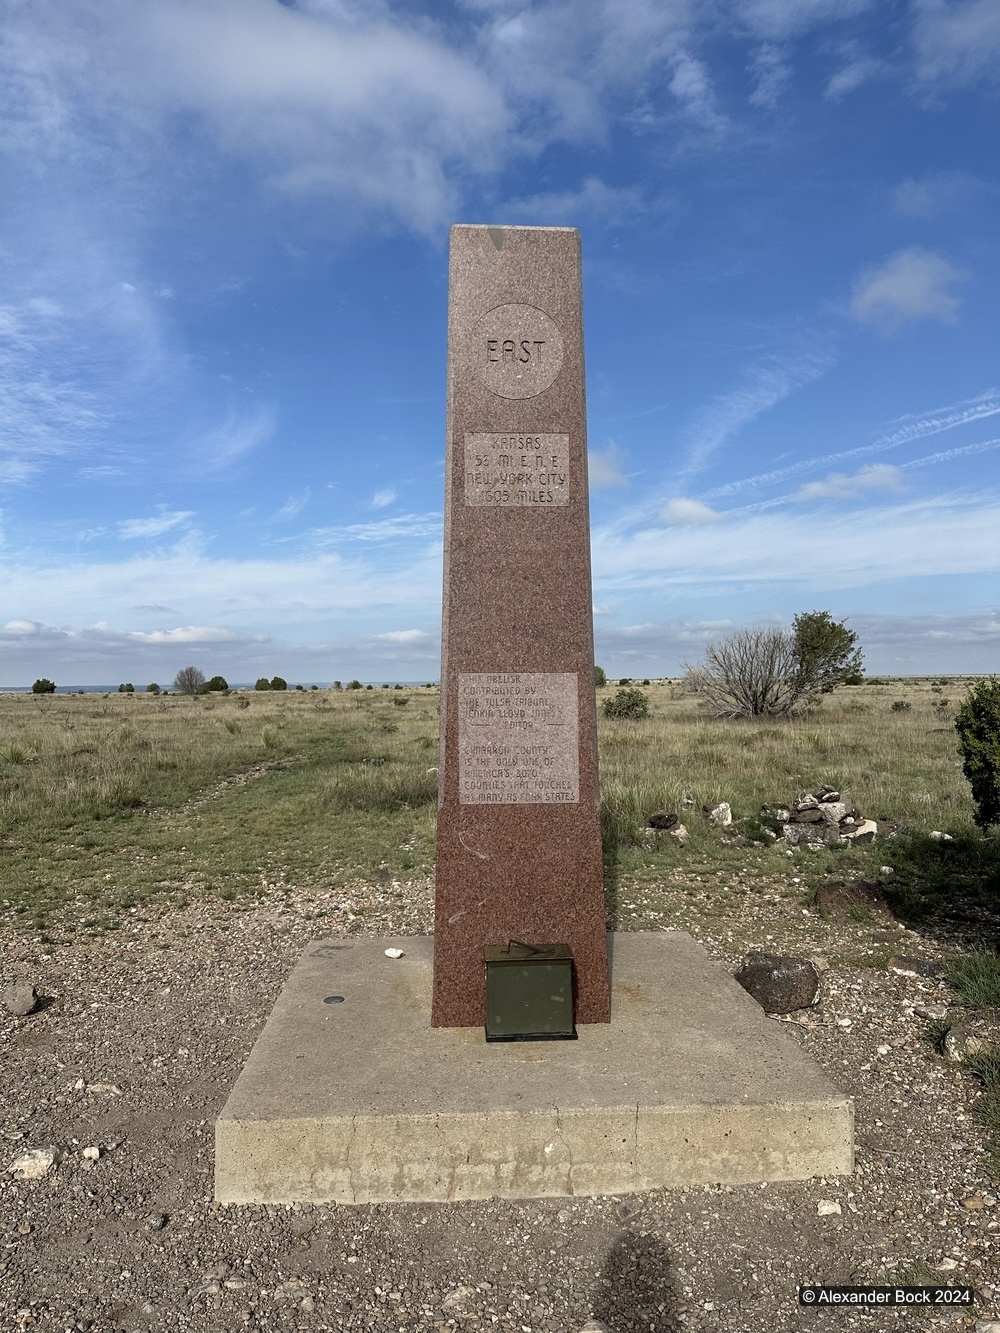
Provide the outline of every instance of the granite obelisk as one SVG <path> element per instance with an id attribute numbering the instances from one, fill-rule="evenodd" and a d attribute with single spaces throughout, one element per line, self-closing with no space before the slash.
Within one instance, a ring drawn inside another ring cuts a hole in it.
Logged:
<path id="1" fill-rule="evenodd" d="M 461 225 L 451 231 L 441 724 L 432 1023 L 437 1027 L 483 1025 L 486 1011 L 483 947 L 517 941 L 531 945 L 568 943 L 574 956 L 576 1022 L 601 1024 L 610 1018 L 598 783 L 584 387 L 580 237 L 576 229 Z"/>

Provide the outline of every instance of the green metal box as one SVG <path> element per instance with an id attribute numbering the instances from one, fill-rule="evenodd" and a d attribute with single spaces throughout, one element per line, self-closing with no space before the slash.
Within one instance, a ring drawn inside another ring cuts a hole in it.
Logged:
<path id="1" fill-rule="evenodd" d="M 484 948 L 487 1001 L 486 1041 L 575 1039 L 573 1004 L 573 962 L 571 950 L 564 944 L 533 946 L 510 941 L 506 947 L 488 946 Z"/>

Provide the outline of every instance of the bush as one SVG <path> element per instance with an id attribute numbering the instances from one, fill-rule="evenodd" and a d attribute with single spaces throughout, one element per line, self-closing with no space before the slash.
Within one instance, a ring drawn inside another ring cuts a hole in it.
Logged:
<path id="1" fill-rule="evenodd" d="M 630 678 L 622 678 L 619 680 L 619 684 L 621 687 L 630 686 L 631 682 Z"/>
<path id="2" fill-rule="evenodd" d="M 332 686 L 333 690 L 338 691 L 342 690 L 342 684 L 340 680 L 335 680 Z"/>
<path id="3" fill-rule="evenodd" d="M 203 682 L 199 689 L 200 693 L 218 692 L 223 693 L 228 693 L 229 689 L 228 682 L 220 675 L 215 675 L 209 680 Z"/>
<path id="4" fill-rule="evenodd" d="M 801 689 L 804 694 L 829 693 L 838 685 L 851 681 L 858 684 L 863 678 L 862 652 L 856 647 L 857 634 L 847 628 L 844 622 L 835 621 L 828 611 L 798 614 L 793 620 L 792 631 Z"/>
<path id="5" fill-rule="evenodd" d="M 647 696 L 639 689 L 633 688 L 619 688 L 613 697 L 606 700 L 603 705 L 603 712 L 606 717 L 613 718 L 639 719 L 649 717 L 649 705 Z"/>
<path id="6" fill-rule="evenodd" d="M 607 678 L 605 670 L 602 667 L 595 665 L 594 670 L 594 683 L 596 688 L 601 688 L 607 685 Z"/>
<path id="7" fill-rule="evenodd" d="M 270 690 L 271 686 L 268 678 L 261 677 L 257 679 L 254 687 L 256 691 L 265 691 Z"/>
<path id="8" fill-rule="evenodd" d="M 362 684 L 357 678 L 348 683 L 346 688 L 349 690 L 358 690 L 362 689 Z"/>
<path id="9" fill-rule="evenodd" d="M 131 683 L 121 683 L 118 688 L 118 693 L 134 693 L 134 685 Z"/>
<path id="10" fill-rule="evenodd" d="M 153 682 L 146 686 L 146 692 L 155 695 L 159 695 L 161 693 L 161 689 L 157 682 Z"/>
<path id="11" fill-rule="evenodd" d="M 975 680 L 957 714 L 955 725 L 959 738 L 959 749 L 963 758 L 963 772 L 970 785 L 976 809 L 974 819 L 983 830 L 1000 823 L 1000 677 L 991 676 Z"/>
<path id="12" fill-rule="evenodd" d="M 283 691 L 287 690 L 287 681 L 279 676 L 276 676 L 271 679 L 270 685 L 270 689 L 274 691 Z"/>
<path id="13" fill-rule="evenodd" d="M 896 712 L 902 712 L 909 711 L 912 706 L 910 702 L 906 700 L 895 700 L 891 706 L 891 711 Z"/>
<path id="14" fill-rule="evenodd" d="M 56 689 L 55 683 L 45 678 L 35 679 L 35 681 L 32 686 L 32 693 L 37 694 L 43 694 L 54 693 Z"/>
<path id="15" fill-rule="evenodd" d="M 193 695 L 199 692 L 206 679 L 203 672 L 195 666 L 188 666 L 178 672 L 173 682 L 175 690 L 179 693 L 187 695 Z"/>

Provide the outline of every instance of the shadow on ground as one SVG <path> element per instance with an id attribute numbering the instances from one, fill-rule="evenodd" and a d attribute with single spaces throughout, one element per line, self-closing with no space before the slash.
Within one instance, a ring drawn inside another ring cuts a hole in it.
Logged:
<path id="1" fill-rule="evenodd" d="M 677 1308 L 678 1299 L 671 1270 L 671 1260 L 666 1247 L 656 1237 L 625 1231 L 617 1239 L 608 1254 L 595 1287 L 592 1305 L 593 1317 L 606 1325 L 610 1333 L 648 1333 L 651 1328 L 660 1333 L 672 1333 L 681 1327 Z"/>
<path id="2" fill-rule="evenodd" d="M 1000 953 L 1000 838 L 971 832 L 947 841 L 933 839 L 926 835 L 906 835 L 893 840 L 891 854 L 885 849 L 894 869 L 885 893 L 896 917 L 922 934 L 950 947 L 987 949 Z"/>

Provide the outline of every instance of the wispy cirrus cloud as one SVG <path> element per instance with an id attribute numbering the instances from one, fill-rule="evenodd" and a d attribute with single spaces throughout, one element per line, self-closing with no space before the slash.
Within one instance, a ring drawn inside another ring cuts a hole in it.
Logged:
<path id="1" fill-rule="evenodd" d="M 714 454 L 745 427 L 801 388 L 819 378 L 833 366 L 834 358 L 831 352 L 816 347 L 784 358 L 774 357 L 747 367 L 739 384 L 715 397 L 695 415 L 682 437 L 682 446 L 686 456 L 678 470 L 679 478 L 688 478 L 702 471 Z"/>
<path id="2" fill-rule="evenodd" d="M 194 516 L 194 511 L 164 511 L 154 516 L 125 520 L 118 524 L 118 536 L 124 540 L 133 540 L 153 538 L 163 535 L 185 523 Z"/>
<path id="3" fill-rule="evenodd" d="M 668 501 L 661 511 L 660 517 L 667 526 L 701 526 L 718 523 L 724 516 L 706 504 L 695 499 L 679 497 Z"/>
<path id="4" fill-rule="evenodd" d="M 389 506 L 395 502 L 397 498 L 397 491 L 391 487 L 387 487 L 376 490 L 371 499 L 371 507 L 376 509 L 385 508 Z"/>
<path id="5" fill-rule="evenodd" d="M 288 499 L 274 515 L 272 522 L 283 522 L 288 521 L 298 516 L 308 504 L 310 497 L 310 488 L 305 489 L 289 497 Z"/>
<path id="6" fill-rule="evenodd" d="M 908 414 L 888 423 L 889 428 L 868 444 L 798 460 L 791 464 L 727 482 L 706 492 L 707 499 L 719 499 L 757 489 L 809 473 L 828 464 L 856 459 L 887 451 L 924 438 L 974 423 L 1000 414 L 1000 393 L 993 388 L 970 399 L 922 413 Z M 959 456 L 959 452 L 974 452 L 984 446 L 977 444 L 948 452 L 947 456 Z M 943 461 L 945 454 L 934 456 Z"/>

